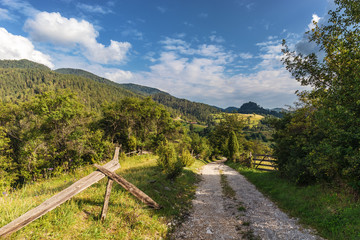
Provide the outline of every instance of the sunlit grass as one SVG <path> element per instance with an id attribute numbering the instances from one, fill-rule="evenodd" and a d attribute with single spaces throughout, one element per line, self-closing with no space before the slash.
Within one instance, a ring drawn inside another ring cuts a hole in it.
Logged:
<path id="1" fill-rule="evenodd" d="M 74 197 L 59 207 L 48 213 L 9 237 L 11 239 L 156 239 L 165 238 L 171 230 L 167 223 L 181 217 L 181 213 L 190 208 L 198 176 L 194 172 L 205 163 L 197 160 L 192 167 L 186 168 L 181 176 L 175 181 L 168 181 L 156 166 L 156 156 L 150 155 L 146 156 L 138 156 L 120 160 L 121 168 L 116 172 L 143 191 L 163 207 L 160 211 L 149 208 L 115 183 L 112 190 L 107 217 L 104 222 L 99 221 L 103 203 L 107 179 L 105 178 Z M 22 188 L 3 195 L 0 199 L 0 227 L 5 225 L 29 210 L 35 207 L 81 178 L 96 170 L 93 166 L 87 166 L 71 174 L 68 174 L 42 182 L 26 185 Z"/>

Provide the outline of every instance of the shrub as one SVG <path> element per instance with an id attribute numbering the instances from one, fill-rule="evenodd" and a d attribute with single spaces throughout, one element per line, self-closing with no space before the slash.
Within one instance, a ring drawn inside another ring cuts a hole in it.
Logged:
<path id="1" fill-rule="evenodd" d="M 182 163 L 182 164 L 184 167 L 188 167 L 192 165 L 193 163 L 194 165 L 195 159 L 187 149 L 183 149 L 182 152 L 180 159 Z"/>
<path id="2" fill-rule="evenodd" d="M 166 174 L 167 178 L 171 179 L 175 179 L 176 177 L 180 175 L 183 169 L 183 164 L 177 153 L 173 144 L 168 142 L 169 141 L 165 140 L 159 146 L 157 150 L 157 153 L 159 157 L 157 161 L 157 163 L 161 170 Z"/>

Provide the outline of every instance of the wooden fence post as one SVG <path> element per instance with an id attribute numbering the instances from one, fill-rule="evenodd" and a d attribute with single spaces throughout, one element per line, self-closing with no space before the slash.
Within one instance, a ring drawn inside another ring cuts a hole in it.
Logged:
<path id="1" fill-rule="evenodd" d="M 144 203 L 151 207 L 156 209 L 160 209 L 162 207 L 158 204 L 146 194 L 139 189 L 134 185 L 129 182 L 122 177 L 113 172 L 105 167 L 94 164 L 95 167 L 99 169 L 102 173 L 106 175 L 115 181 L 125 189 Z"/>
<path id="2" fill-rule="evenodd" d="M 108 177 L 108 179 L 105 195 L 104 200 L 104 204 L 102 210 L 101 217 L 101 221 L 104 221 L 106 217 L 107 214 L 109 201 L 112 188 L 113 182 L 113 180 L 112 179 Z"/>
<path id="3" fill-rule="evenodd" d="M 81 192 L 100 180 L 106 176 L 98 171 L 96 171 L 81 179 L 74 183 L 69 187 L 63 190 L 59 193 L 50 198 L 35 208 L 30 210 L 8 224 L 0 228 L 0 237 L 4 237 L 18 230 L 52 210 L 60 205 L 70 199 L 77 194 Z M 113 160 L 102 166 L 112 171 L 117 170 L 120 166 L 118 160 L 119 152 L 119 148 L 116 148 Z"/>

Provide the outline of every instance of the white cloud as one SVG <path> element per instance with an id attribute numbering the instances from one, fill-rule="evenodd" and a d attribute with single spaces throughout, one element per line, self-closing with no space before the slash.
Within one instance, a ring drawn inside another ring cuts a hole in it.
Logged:
<path id="1" fill-rule="evenodd" d="M 6 9 L 4 9 L 0 8 L 0 20 L 13 20 L 13 16 L 12 18 L 8 10 Z"/>
<path id="2" fill-rule="evenodd" d="M 214 35 L 212 35 L 209 37 L 211 41 L 217 43 L 221 43 L 225 42 L 225 39 L 223 37 Z"/>
<path id="3" fill-rule="evenodd" d="M 313 13 L 311 22 L 308 26 L 308 30 L 310 30 L 310 31 L 315 28 L 315 24 L 313 23 L 318 23 L 321 18 L 316 14 L 314 14 Z"/>
<path id="4" fill-rule="evenodd" d="M 161 12 L 162 13 L 163 13 L 167 12 L 167 8 L 161 6 L 157 6 L 157 10 Z"/>
<path id="5" fill-rule="evenodd" d="M 50 67 L 53 68 L 54 66 L 51 61 L 51 57 L 39 51 L 35 50 L 34 45 L 26 38 L 18 35 L 14 35 L 10 33 L 4 28 L 0 28 L 0 58 L 3 59 L 16 59 L 14 60 L 26 59 L 41 63 Z"/>
<path id="6" fill-rule="evenodd" d="M 245 59 L 245 60 L 254 58 L 254 56 L 250 53 L 240 53 L 239 56 L 240 58 Z"/>
<path id="7" fill-rule="evenodd" d="M 133 75 L 130 71 L 126 71 L 118 69 L 114 70 L 109 70 L 105 73 L 105 77 L 111 80 L 116 82 L 121 83 L 129 82 L 129 80 L 133 79 L 134 76 Z"/>
<path id="8" fill-rule="evenodd" d="M 282 65 L 279 59 L 281 54 L 279 41 L 270 41 L 258 44 L 261 54 L 255 58 L 255 57 L 248 53 L 239 54 L 244 58 L 252 58 L 260 60 L 257 66 L 257 71 L 252 74 L 240 74 L 233 71 L 229 71 L 228 66 L 235 63 L 236 56 L 230 52 L 226 51 L 223 46 L 202 44 L 194 47 L 189 43 L 181 39 L 166 38 L 161 42 L 163 45 L 163 50 L 157 57 L 151 53 L 152 64 L 149 71 L 133 73 L 121 70 L 117 75 L 114 71 L 110 71 L 105 75 L 110 79 L 117 82 L 131 82 L 147 86 L 155 87 L 165 91 L 177 97 L 186 98 L 194 101 L 198 101 L 222 107 L 226 107 L 232 105 L 239 106 L 243 103 L 250 100 L 255 101 L 265 107 L 270 107 L 283 106 L 284 102 L 291 103 L 296 100 L 296 96 L 294 92 L 301 87 L 290 75 Z"/>
<path id="9" fill-rule="evenodd" d="M 33 16 L 40 12 L 33 7 L 32 8 L 31 4 L 26 1 L 16 0 L 0 0 L 1 4 L 8 7 L 12 10 L 14 10 L 18 11 L 23 14 L 27 16 Z"/>
<path id="10" fill-rule="evenodd" d="M 84 55 L 91 61 L 105 64 L 115 62 L 123 62 L 126 58 L 128 52 L 131 47 L 131 44 L 127 42 L 120 42 L 112 40 L 111 39 L 110 44 L 107 48 L 102 44 L 97 42 L 96 38 L 98 37 L 99 33 L 97 32 L 92 24 L 84 20 L 79 21 L 73 18 L 66 18 L 61 16 L 60 13 L 39 12 L 34 18 L 28 19 L 25 23 L 24 29 L 28 32 L 33 40 L 41 42 L 49 42 L 57 45 L 61 45 L 69 47 L 69 51 L 78 46 L 84 50 Z"/>
<path id="11" fill-rule="evenodd" d="M 81 10 L 91 13 L 107 14 L 113 12 L 110 9 L 104 8 L 98 5 L 92 5 L 81 3 L 77 3 L 76 7 Z"/>
<path id="12" fill-rule="evenodd" d="M 204 19 L 208 18 L 208 14 L 206 13 L 201 13 L 197 15 L 199 16 L 197 17 Z"/>

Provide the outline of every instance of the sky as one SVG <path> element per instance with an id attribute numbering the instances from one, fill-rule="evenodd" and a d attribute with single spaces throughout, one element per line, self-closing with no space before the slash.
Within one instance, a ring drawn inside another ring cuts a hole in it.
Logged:
<path id="1" fill-rule="evenodd" d="M 239 107 L 244 103 L 252 101 L 266 108 L 284 107 L 292 104 L 298 99 L 294 91 L 304 89 L 287 71 L 281 61 L 282 39 L 286 39 L 290 47 L 301 52 L 310 53 L 315 45 L 307 42 L 304 33 L 314 27 L 313 20 L 320 23 L 326 21 L 328 11 L 334 8 L 333 0 L 168 0 L 45 0 L 28 1 L 18 0 L 0 0 L 0 59 L 27 59 L 44 64 L 52 69 L 65 68 L 80 68 L 119 83 L 134 83 L 160 89 L 177 97 L 225 108 L 231 106 Z"/>

